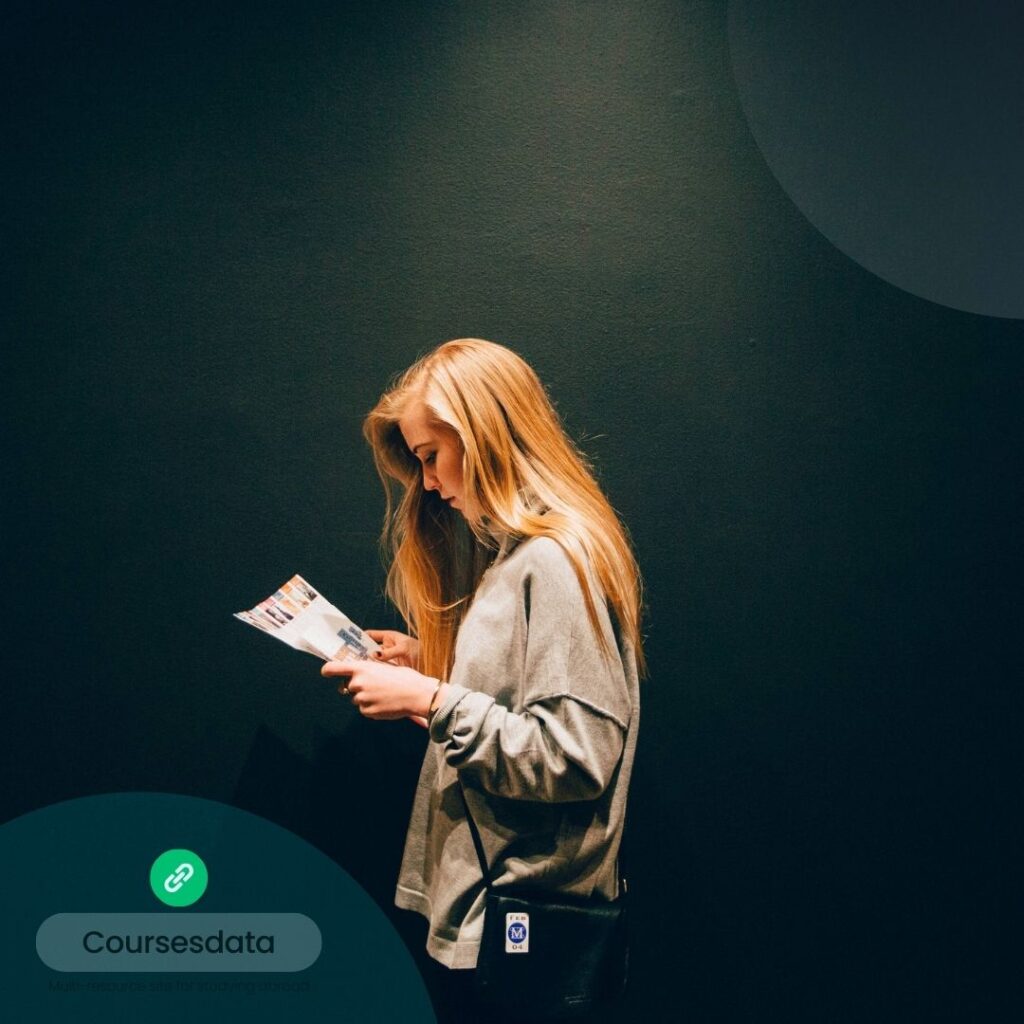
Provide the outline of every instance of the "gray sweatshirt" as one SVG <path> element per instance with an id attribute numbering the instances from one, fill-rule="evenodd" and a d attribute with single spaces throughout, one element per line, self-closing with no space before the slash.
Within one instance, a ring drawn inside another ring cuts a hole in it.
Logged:
<path id="1" fill-rule="evenodd" d="M 422 913 L 429 921 L 427 953 L 450 968 L 474 968 L 482 931 L 485 890 L 457 782 L 460 778 L 484 847 L 495 887 L 514 884 L 612 899 L 618 895 L 617 860 L 636 741 L 639 712 L 638 678 L 633 648 L 624 636 L 619 649 L 601 590 L 592 582 L 602 630 L 619 656 L 609 663 L 588 620 L 581 587 L 568 557 L 558 542 L 539 536 L 501 553 L 484 575 L 458 633 L 449 691 L 430 724 L 430 739 L 417 786 L 396 893 L 396 905 Z"/>

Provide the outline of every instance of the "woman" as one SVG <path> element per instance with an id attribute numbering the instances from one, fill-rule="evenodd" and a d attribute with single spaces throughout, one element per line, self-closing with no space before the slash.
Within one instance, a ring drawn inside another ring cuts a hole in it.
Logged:
<path id="1" fill-rule="evenodd" d="M 387 497 L 384 537 L 394 554 L 386 588 L 414 637 L 388 630 L 368 631 L 383 647 L 376 661 L 329 662 L 322 673 L 346 678 L 340 689 L 367 718 L 412 718 L 427 726 L 430 738 L 413 807 L 396 896 L 396 905 L 422 913 L 429 922 L 427 949 L 462 999 L 467 999 L 480 942 L 485 892 L 466 813 L 467 803 L 479 831 L 495 887 L 512 884 L 613 900 L 620 889 L 617 862 L 638 725 L 638 678 L 644 669 L 640 631 L 641 587 L 637 566 L 623 527 L 561 423 L 534 371 L 503 345 L 462 338 L 442 345 L 409 368 L 367 416 L 364 427 Z"/>

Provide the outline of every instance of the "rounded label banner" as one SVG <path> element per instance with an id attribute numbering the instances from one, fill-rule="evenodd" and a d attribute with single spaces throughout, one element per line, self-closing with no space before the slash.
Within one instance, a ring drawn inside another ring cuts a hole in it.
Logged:
<path id="1" fill-rule="evenodd" d="M 309 917 L 295 913 L 247 914 L 243 913 L 174 915 L 165 913 L 60 913 L 45 919 L 36 934 L 36 948 L 41 960 L 54 971 L 73 972 L 295 972 L 305 970 L 317 960 L 322 946 L 320 929 Z"/>

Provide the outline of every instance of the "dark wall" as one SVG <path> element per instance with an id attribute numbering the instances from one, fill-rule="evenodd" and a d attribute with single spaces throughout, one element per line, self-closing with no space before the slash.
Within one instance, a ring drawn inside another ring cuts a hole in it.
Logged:
<path id="1" fill-rule="evenodd" d="M 382 599 L 377 541 L 382 502 L 360 421 L 393 374 L 445 339 L 477 335 L 510 345 L 535 366 L 632 532 L 647 582 L 650 669 L 631 812 L 635 974 L 628 1019 L 751 1020 L 980 1019 L 1011 969 L 1000 938 L 1011 814 L 1012 670 L 1017 665 L 1022 323 L 941 307 L 883 282 L 835 249 L 788 200 L 757 150 L 733 84 L 725 4 L 706 3 L 410 3 L 103 6 L 20 5 L 4 31 L 3 281 L 5 682 L 3 818 L 82 794 L 155 789 L 211 797 L 257 811 L 321 845 L 389 908 L 424 735 L 411 724 L 363 722 L 318 676 L 318 664 L 231 619 L 299 571 L 364 626 L 398 625 Z M 423 945 L 418 922 L 390 911 L 412 946 Z"/>

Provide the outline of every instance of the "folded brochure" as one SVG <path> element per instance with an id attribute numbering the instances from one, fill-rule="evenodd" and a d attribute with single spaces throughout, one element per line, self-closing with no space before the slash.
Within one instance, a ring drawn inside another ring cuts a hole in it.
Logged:
<path id="1" fill-rule="evenodd" d="M 250 610 L 235 613 L 235 617 L 272 635 L 294 648 L 313 654 L 325 660 L 343 660 L 349 657 L 365 659 L 380 647 L 346 616 L 318 592 L 301 576 L 295 575 L 270 596 Z"/>

